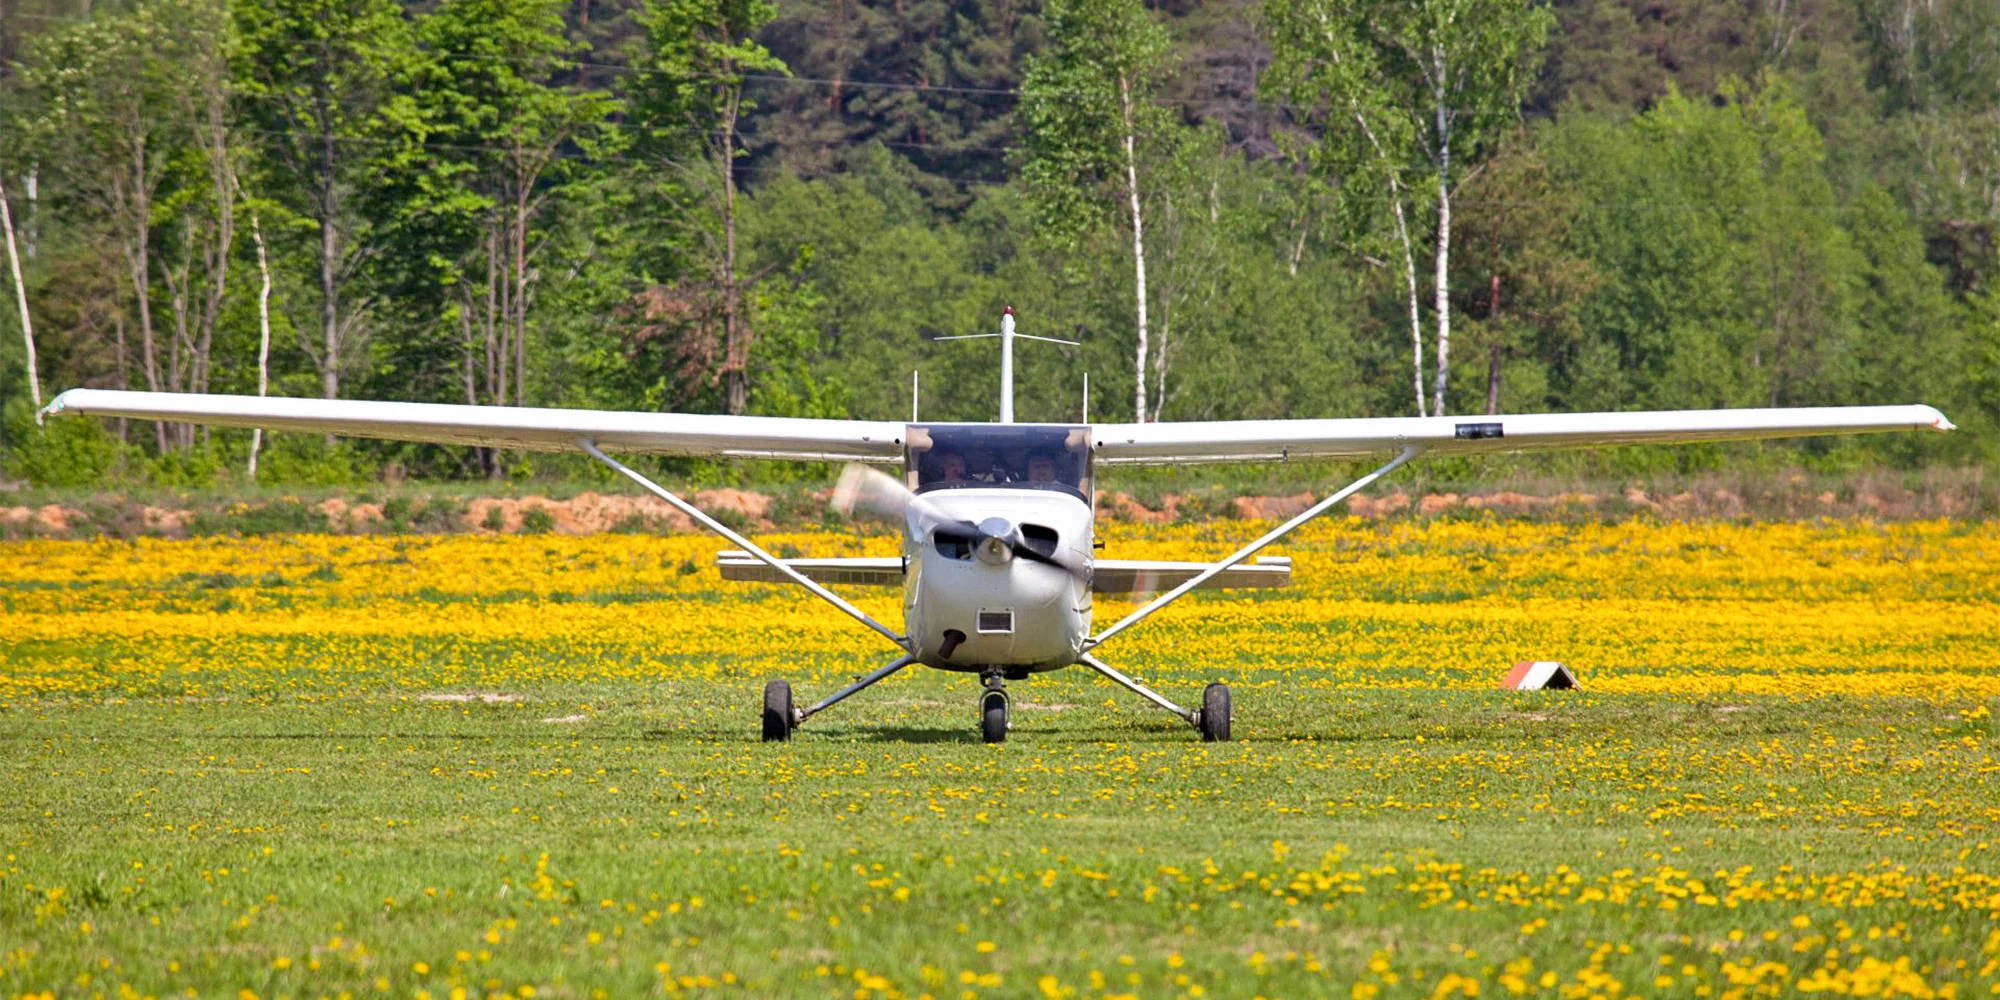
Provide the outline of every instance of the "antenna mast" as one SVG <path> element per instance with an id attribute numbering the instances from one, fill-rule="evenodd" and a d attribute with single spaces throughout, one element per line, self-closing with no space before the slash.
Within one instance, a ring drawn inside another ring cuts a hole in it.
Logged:
<path id="1" fill-rule="evenodd" d="M 1000 422 L 1004 424 L 1014 423 L 1014 374 L 1013 355 L 1015 318 L 1011 306 L 1006 306 L 1003 311 L 1000 336 L 1002 355 L 1002 383 L 1000 403 Z"/>
<path id="2" fill-rule="evenodd" d="M 1009 424 L 1014 422 L 1013 398 L 1014 394 L 1013 345 L 1017 336 L 1025 339 L 1045 341 L 1070 346 L 1081 346 L 1078 342 L 1027 334 L 1015 334 L 1014 313 L 1010 305 L 1003 309 L 1001 331 L 997 334 L 990 333 L 939 337 L 933 338 L 934 342 L 977 339 L 997 337 L 1001 340 L 1002 360 L 1000 410 L 1000 423 Z"/>

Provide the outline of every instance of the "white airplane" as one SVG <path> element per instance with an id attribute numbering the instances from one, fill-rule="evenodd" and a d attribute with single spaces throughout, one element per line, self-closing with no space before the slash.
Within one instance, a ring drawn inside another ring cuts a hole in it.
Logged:
<path id="1" fill-rule="evenodd" d="M 803 721 L 912 664 L 979 675 L 981 731 L 987 743 L 1005 740 L 1011 709 L 1004 682 L 1080 664 L 1190 722 L 1206 741 L 1230 739 L 1230 696 L 1225 684 L 1207 684 L 1197 708 L 1183 708 L 1095 656 L 1104 643 L 1195 589 L 1287 585 L 1290 560 L 1253 557 L 1266 547 L 1426 451 L 1449 454 L 1736 440 L 1926 429 L 1949 432 L 1954 426 L 1936 409 L 1923 405 L 1356 419 L 1312 419 L 1147 423 L 1020 424 L 1012 420 L 1012 310 L 1002 319 L 1002 390 L 998 423 L 927 423 L 530 408 L 72 389 L 53 399 L 43 415 L 83 414 L 537 451 L 581 450 L 737 546 L 718 557 L 723 578 L 797 584 L 874 631 L 899 650 L 890 662 L 808 707 L 797 707 L 785 679 L 767 682 L 761 710 L 764 740 L 788 740 Z M 1213 564 L 1093 559 L 1095 475 L 1098 466 L 1352 459 L 1389 456 L 1387 462 Z M 898 518 L 905 528 L 900 558 L 779 559 L 608 453 L 901 465 L 900 480 L 862 465 L 850 465 L 835 496 L 838 506 Z M 891 629 L 826 588 L 825 583 L 903 586 L 904 630 Z M 1144 593 L 1165 590 L 1103 631 L 1092 633 L 1092 593 Z"/>

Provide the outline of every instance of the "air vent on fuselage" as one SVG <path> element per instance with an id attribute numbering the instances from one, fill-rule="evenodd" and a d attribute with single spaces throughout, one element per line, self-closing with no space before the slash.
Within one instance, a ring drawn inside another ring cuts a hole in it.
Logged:
<path id="1" fill-rule="evenodd" d="M 1012 608 L 981 608 L 977 613 L 976 631 L 983 634 L 1011 634 L 1014 630 L 1014 616 Z"/>
<path id="2" fill-rule="evenodd" d="M 1021 524 L 1018 528 L 1022 545 L 1043 556 L 1054 556 L 1058 546 L 1059 536 L 1057 530 L 1038 524 Z"/>
<path id="3" fill-rule="evenodd" d="M 933 546 L 940 555 L 946 558 L 961 560 L 969 560 L 972 556 L 975 542 L 970 538 L 958 535 L 949 535 L 940 531 L 933 534 Z"/>

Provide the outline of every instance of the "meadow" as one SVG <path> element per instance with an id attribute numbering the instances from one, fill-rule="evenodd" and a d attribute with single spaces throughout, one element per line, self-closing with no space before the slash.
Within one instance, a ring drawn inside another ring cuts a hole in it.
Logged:
<path id="1" fill-rule="evenodd" d="M 1187 725 L 1080 671 L 1015 683 L 1016 729 L 1004 746 L 979 743 L 968 678 L 909 671 L 810 721 L 790 745 L 757 742 L 758 693 L 777 674 L 810 699 L 889 658 L 888 646 L 798 592 L 718 580 L 715 540 L 694 535 L 364 536 L 20 541 L 0 549 L 0 995 L 12 997 L 1018 997 L 1755 997 L 1806 994 L 1967 998 L 2000 994 L 2000 525 L 1981 521 L 1540 523 L 1469 517 L 1325 521 L 1285 542 L 1298 582 L 1286 591 L 1198 594 L 1103 647 L 1104 658 L 1183 701 L 1217 678 L 1233 686 L 1236 743 L 1203 745 Z M 1218 555 L 1267 525 L 1224 520 L 1175 526 L 1104 525 L 1111 558 Z M 1493 689 L 1511 661 L 1561 658 L 1583 679 L 1580 691 L 1513 693 Z M 887 536 L 827 530 L 765 536 L 784 554 L 888 554 Z M 896 622 L 896 594 L 845 588 L 871 614 Z M 1099 599 L 1105 624 L 1130 605 Z"/>

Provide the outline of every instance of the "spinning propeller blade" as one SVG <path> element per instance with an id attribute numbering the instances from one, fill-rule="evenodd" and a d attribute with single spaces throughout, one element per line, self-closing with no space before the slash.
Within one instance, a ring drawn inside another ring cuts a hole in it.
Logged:
<path id="1" fill-rule="evenodd" d="M 916 495 L 898 479 L 871 467 L 851 462 L 846 467 L 833 492 L 832 507 L 851 518 L 859 511 L 886 519 L 906 521 L 917 533 L 928 536 L 942 530 L 950 537 L 972 542 L 981 537 L 976 526 L 966 521 L 949 516 L 933 504 Z"/>
<path id="2" fill-rule="evenodd" d="M 852 463 L 847 465 L 835 488 L 832 499 L 832 507 L 851 518 L 858 511 L 893 520 L 902 520 L 919 536 L 936 539 L 941 538 L 975 546 L 989 538 L 999 540 L 1013 557 L 1058 568 L 1078 579 L 1084 579 L 1085 571 L 1049 554 L 1043 553 L 1024 543 L 1018 528 L 1010 525 L 1004 533 L 996 532 L 963 519 L 952 517 L 934 504 L 910 490 L 901 480 L 868 466 Z"/>

